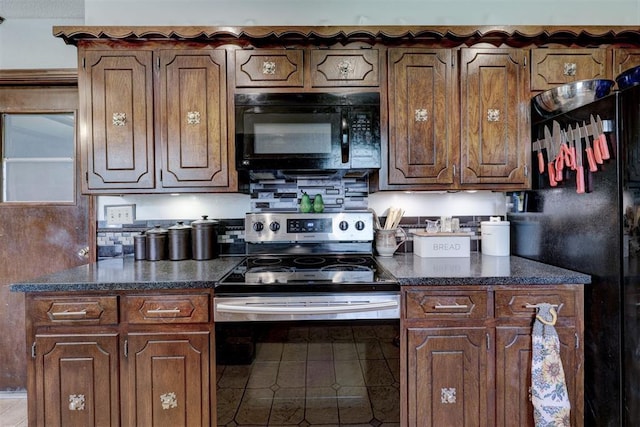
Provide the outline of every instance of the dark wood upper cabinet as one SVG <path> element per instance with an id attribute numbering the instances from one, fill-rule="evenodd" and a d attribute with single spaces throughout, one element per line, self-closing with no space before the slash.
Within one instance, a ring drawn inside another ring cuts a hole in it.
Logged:
<path id="1" fill-rule="evenodd" d="M 235 85 L 240 88 L 245 87 L 302 87 L 304 84 L 304 49 L 274 49 L 244 50 L 240 49 L 235 51 Z"/>
<path id="2" fill-rule="evenodd" d="M 527 50 L 507 48 L 465 48 L 460 51 L 461 125 L 461 160 L 460 185 L 464 188 L 473 188 L 474 186 L 499 189 L 523 189 L 529 187 L 530 136 L 528 127 L 529 121 L 529 99 L 524 93 L 528 85 L 529 74 L 526 62 Z"/>
<path id="3" fill-rule="evenodd" d="M 612 79 L 610 54 L 606 48 L 540 48 L 531 50 L 531 90 L 536 91 L 542 91 L 575 81 L 593 79 Z"/>
<path id="4" fill-rule="evenodd" d="M 378 49 L 311 49 L 311 64 L 312 86 L 317 87 L 367 86 L 377 87 L 379 84 L 379 53 Z"/>
<path id="5" fill-rule="evenodd" d="M 79 90 L 80 94 L 80 128 L 82 170 L 86 172 L 86 178 L 83 182 L 83 192 L 90 192 L 94 190 L 119 189 L 149 190 L 155 188 L 153 100 L 153 79 L 152 52 L 148 50 L 126 51 L 102 50 L 80 52 Z"/>
<path id="6" fill-rule="evenodd" d="M 233 166 L 233 142 L 228 134 L 226 49 L 159 49 L 125 46 L 112 50 L 88 48 L 80 48 L 81 70 L 79 77 L 81 104 L 80 114 L 81 124 L 82 169 L 86 174 L 83 184 L 83 193 L 143 193 L 184 191 L 236 191 L 237 183 Z"/>
<path id="7" fill-rule="evenodd" d="M 388 66 L 389 128 L 388 183 L 389 188 L 408 188 L 452 186 L 454 182 L 454 170 L 458 154 L 456 132 L 457 115 L 456 106 L 457 93 L 452 78 L 452 51 L 448 49 L 431 49 L 395 48 L 388 51 Z"/>
<path id="8" fill-rule="evenodd" d="M 161 149 L 161 185 L 166 188 L 181 187 L 227 187 L 231 181 L 229 170 L 227 139 L 226 50 L 207 49 L 199 51 L 163 50 L 159 52 L 160 73 L 158 94 L 159 108 L 158 128 L 160 129 Z"/>

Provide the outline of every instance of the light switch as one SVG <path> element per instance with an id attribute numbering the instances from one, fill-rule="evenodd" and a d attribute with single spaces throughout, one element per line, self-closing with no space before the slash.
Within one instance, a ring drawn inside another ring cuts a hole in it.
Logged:
<path id="1" fill-rule="evenodd" d="M 132 224 L 135 219 L 135 205 L 131 204 L 129 205 L 115 205 L 105 206 L 105 216 L 107 225 L 113 225 Z"/>

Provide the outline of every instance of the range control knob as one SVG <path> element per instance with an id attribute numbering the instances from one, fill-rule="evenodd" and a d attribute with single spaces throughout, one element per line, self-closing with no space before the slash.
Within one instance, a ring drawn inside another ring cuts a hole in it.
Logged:
<path id="1" fill-rule="evenodd" d="M 355 226 L 358 231 L 362 231 L 365 227 L 365 223 L 362 221 L 360 220 L 356 222 Z"/>
<path id="2" fill-rule="evenodd" d="M 346 231 L 349 227 L 348 222 L 343 220 L 339 224 L 339 229 L 343 231 Z"/>
<path id="3" fill-rule="evenodd" d="M 263 230 L 264 228 L 264 224 L 261 222 L 255 222 L 253 225 L 253 230 L 257 232 L 259 232 Z"/>
<path id="4" fill-rule="evenodd" d="M 269 227 L 272 232 L 276 232 L 280 229 L 280 225 L 279 222 L 275 221 L 270 223 Z"/>

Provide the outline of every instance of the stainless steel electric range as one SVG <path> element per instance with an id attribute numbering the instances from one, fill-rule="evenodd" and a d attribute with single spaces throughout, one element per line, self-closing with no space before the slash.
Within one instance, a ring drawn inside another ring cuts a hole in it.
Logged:
<path id="1" fill-rule="evenodd" d="M 396 279 L 378 264 L 373 254 L 374 227 L 372 213 L 365 211 L 335 213 L 252 213 L 245 216 L 245 237 L 248 255 L 216 286 L 214 304 L 216 322 L 233 321 L 313 320 L 372 319 L 399 319 L 399 287 Z"/>

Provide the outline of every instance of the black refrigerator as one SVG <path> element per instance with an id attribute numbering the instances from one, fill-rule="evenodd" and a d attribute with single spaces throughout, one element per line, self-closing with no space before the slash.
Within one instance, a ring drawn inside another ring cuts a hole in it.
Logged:
<path id="1" fill-rule="evenodd" d="M 625 90 L 616 91 L 592 103 L 552 117 L 543 118 L 532 109 L 532 190 L 515 196 L 522 200 L 508 217 L 511 223 L 511 244 L 512 254 L 592 275 L 592 283 L 585 286 L 585 334 L 583 346 L 585 354 L 585 426 L 640 426 L 640 324 L 639 320 L 640 290 L 640 85 Z M 581 153 L 576 153 L 575 159 L 582 159 L 585 181 L 584 192 L 578 192 L 577 172 L 571 168 L 570 161 L 566 161 L 558 182 L 553 183 L 549 176 L 548 154 L 553 158 L 558 150 L 555 145 L 545 143 L 554 128 L 571 151 L 571 136 L 577 136 L 576 127 L 581 129 Z M 593 155 L 595 144 L 589 130 L 599 130 L 589 126 L 600 117 L 610 157 L 596 164 L 595 170 L 590 171 L 586 148 L 590 147 Z M 542 152 L 545 167 L 543 173 L 539 172 L 538 151 Z"/>

